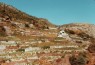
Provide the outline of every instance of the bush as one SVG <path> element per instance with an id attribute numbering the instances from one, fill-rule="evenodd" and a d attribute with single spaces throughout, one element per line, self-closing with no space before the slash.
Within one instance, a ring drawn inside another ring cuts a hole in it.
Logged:
<path id="1" fill-rule="evenodd" d="M 77 57 L 73 55 L 73 56 L 69 58 L 69 60 L 71 64 L 72 65 L 86 65 L 86 57 L 85 57 L 81 54 L 80 53 L 78 57 Z"/>
<path id="2" fill-rule="evenodd" d="M 0 32 L 0 36 L 6 36 L 5 33 Z"/>
<path id="3" fill-rule="evenodd" d="M 23 52 L 26 50 L 24 49 L 19 49 L 16 51 Z"/>
<path id="4" fill-rule="evenodd" d="M 89 48 L 88 46 L 88 51 L 91 53 L 95 53 L 95 44 L 93 43 L 94 44 L 90 44 Z"/>
<path id="5" fill-rule="evenodd" d="M 45 49 L 49 49 L 51 47 L 49 46 L 44 46 L 41 48 Z"/>

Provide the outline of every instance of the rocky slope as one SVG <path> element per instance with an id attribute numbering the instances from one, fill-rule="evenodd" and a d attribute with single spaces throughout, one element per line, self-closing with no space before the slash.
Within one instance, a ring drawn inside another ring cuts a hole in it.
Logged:
<path id="1" fill-rule="evenodd" d="M 38 18 L 34 16 L 31 16 L 25 13 L 20 11 L 20 10 L 17 9 L 12 6 L 2 3 L 0 3 L 0 32 L 1 30 L 0 35 L 7 35 L 3 33 L 11 33 L 11 34 L 17 30 L 20 29 L 24 28 L 22 29 L 31 29 L 29 30 L 34 29 L 38 30 L 49 29 L 50 27 L 54 27 L 56 26 L 52 24 L 46 19 L 42 18 Z"/>
<path id="2" fill-rule="evenodd" d="M 71 34 L 75 34 L 80 36 L 89 37 L 95 38 L 95 25 L 91 24 L 81 23 L 74 23 L 70 24 L 67 24 L 60 27 L 62 28 L 63 27 L 67 33 Z"/>
<path id="3" fill-rule="evenodd" d="M 42 18 L 38 18 L 34 16 L 31 16 L 25 13 L 20 11 L 20 10 L 17 9 L 12 6 L 2 3 L 0 3 L 0 18 L 5 18 L 8 22 L 9 20 L 14 21 L 18 21 L 23 23 L 32 24 L 36 27 L 39 28 L 46 28 L 50 26 L 56 26 L 52 24 L 46 19 Z"/>
<path id="4" fill-rule="evenodd" d="M 71 38 L 73 42 L 80 44 L 84 44 L 88 45 L 88 51 L 93 52 L 91 53 L 95 52 L 95 25 L 91 24 L 81 23 L 73 23 L 69 24 L 63 25 L 59 28 L 62 29 L 64 29 L 66 33 L 68 33 L 70 38 Z"/>

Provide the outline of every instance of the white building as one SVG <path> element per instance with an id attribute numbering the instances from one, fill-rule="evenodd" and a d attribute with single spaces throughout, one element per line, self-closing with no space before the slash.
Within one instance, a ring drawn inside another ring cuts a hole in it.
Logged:
<path id="1" fill-rule="evenodd" d="M 67 37 L 69 35 L 63 30 L 62 30 L 58 33 L 58 37 Z"/>
<path id="2" fill-rule="evenodd" d="M 61 37 L 67 39 L 67 40 L 71 40 L 71 39 L 67 33 L 63 30 L 62 30 L 59 32 L 57 37 Z"/>

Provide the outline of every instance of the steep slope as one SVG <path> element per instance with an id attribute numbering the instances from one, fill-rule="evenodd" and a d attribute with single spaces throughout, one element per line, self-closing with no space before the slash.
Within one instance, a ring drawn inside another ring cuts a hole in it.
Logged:
<path id="1" fill-rule="evenodd" d="M 28 25 L 26 25 L 28 28 L 29 24 L 33 24 L 36 29 L 44 29 L 48 28 L 52 26 L 56 26 L 52 24 L 47 20 L 42 18 L 36 18 L 38 17 L 31 16 L 23 12 L 22 12 L 19 10 L 9 5 L 3 4 L 5 3 L 0 3 L 0 18 L 5 18 L 7 22 L 8 21 L 13 21 L 17 22 L 15 21 L 20 22 Z"/>

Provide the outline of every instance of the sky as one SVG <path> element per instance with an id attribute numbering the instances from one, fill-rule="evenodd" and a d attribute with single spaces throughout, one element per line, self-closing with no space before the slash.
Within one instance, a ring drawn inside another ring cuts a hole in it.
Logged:
<path id="1" fill-rule="evenodd" d="M 24 12 L 30 15 L 35 16 L 40 18 L 44 18 L 48 19 L 51 23 L 58 25 L 66 24 L 71 23 L 88 23 L 95 24 L 95 0 L 0 0 L 0 2 L 7 3 L 5 4 L 11 5 Z"/>

